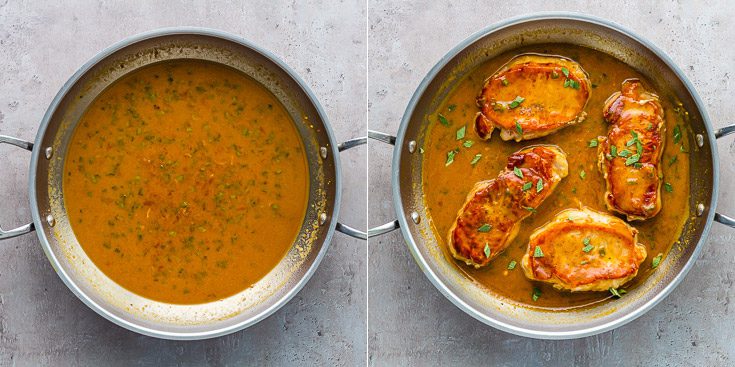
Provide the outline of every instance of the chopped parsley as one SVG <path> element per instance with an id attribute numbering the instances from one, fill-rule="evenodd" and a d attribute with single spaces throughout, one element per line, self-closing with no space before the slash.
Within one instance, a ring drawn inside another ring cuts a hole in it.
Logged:
<path id="1" fill-rule="evenodd" d="M 484 249 L 484 253 L 487 259 L 488 257 L 489 259 L 491 252 L 491 251 L 489 246 L 486 242 Z"/>
<path id="2" fill-rule="evenodd" d="M 448 166 L 453 163 L 455 156 L 456 155 L 458 151 L 456 150 L 452 150 L 448 152 L 447 153 L 447 158 L 445 163 L 445 167 Z"/>
<path id="3" fill-rule="evenodd" d="M 584 180 L 586 176 L 586 172 L 583 170 L 581 170 L 579 174 L 580 178 L 583 180 Z"/>
<path id="4" fill-rule="evenodd" d="M 536 185 L 536 192 L 538 193 L 542 191 L 544 187 L 543 179 L 539 178 Z"/>
<path id="5" fill-rule="evenodd" d="M 664 188 L 667 192 L 671 193 L 673 192 L 673 188 L 671 184 L 671 183 L 666 182 L 665 184 L 664 182 Z"/>
<path id="6" fill-rule="evenodd" d="M 512 109 L 516 108 L 526 99 L 520 96 L 516 96 L 516 98 L 512 101 L 511 101 L 508 106 L 511 110 Z"/>
<path id="7" fill-rule="evenodd" d="M 466 126 L 462 126 L 461 128 L 456 131 L 456 140 L 461 140 L 465 137 L 466 131 Z"/>
<path id="8" fill-rule="evenodd" d="M 556 71 L 552 71 L 551 76 L 552 79 L 556 79 L 560 76 L 559 75 Z"/>
<path id="9" fill-rule="evenodd" d="M 492 228 L 492 227 L 490 224 L 486 223 L 482 225 L 476 230 L 479 232 L 485 233 L 489 232 Z"/>
<path id="10" fill-rule="evenodd" d="M 524 209 L 529 211 L 533 213 L 535 213 L 538 211 L 535 208 L 531 207 L 523 207 Z"/>
<path id="11" fill-rule="evenodd" d="M 449 126 L 450 124 L 446 117 L 441 114 L 438 114 L 438 118 L 440 123 L 445 126 Z"/>
<path id="12" fill-rule="evenodd" d="M 448 110 L 448 111 L 452 112 L 456 107 L 456 105 L 454 104 L 450 104 L 450 106 L 449 104 L 447 108 Z"/>
<path id="13" fill-rule="evenodd" d="M 572 79 L 566 79 L 563 86 L 564 88 L 568 88 L 579 89 L 580 87 L 580 83 Z"/>
<path id="14" fill-rule="evenodd" d="M 627 158 L 625 164 L 627 166 L 629 166 L 633 164 L 638 162 L 640 158 L 640 155 L 638 154 L 634 154 Z"/>
<path id="15" fill-rule="evenodd" d="M 593 148 L 598 146 L 598 141 L 595 137 L 595 139 L 590 140 L 588 144 L 588 147 Z"/>
<path id="16" fill-rule="evenodd" d="M 534 286 L 532 294 L 532 299 L 534 302 L 538 300 L 541 297 L 542 293 L 540 289 Z"/>
<path id="17" fill-rule="evenodd" d="M 612 157 L 616 157 L 617 155 L 617 147 L 614 145 L 610 147 L 610 154 Z"/>
<path id="18" fill-rule="evenodd" d="M 517 120 L 515 123 L 515 127 L 518 134 L 521 135 L 523 134 L 523 130 L 521 126 Z"/>
<path id="19" fill-rule="evenodd" d="M 508 80 L 506 79 L 502 79 L 501 83 L 502 83 L 503 86 L 508 86 L 509 84 Z"/>
<path id="20" fill-rule="evenodd" d="M 676 125 L 673 130 L 674 143 L 677 144 L 679 143 L 682 137 L 681 129 L 679 125 Z"/>
<path id="21" fill-rule="evenodd" d="M 467 148 L 473 147 L 471 146 L 475 143 L 471 140 L 466 140 L 463 142 L 463 146 Z"/>
<path id="22" fill-rule="evenodd" d="M 522 186 L 522 190 L 525 191 L 529 190 L 533 186 L 532 182 L 527 182 Z"/>
<path id="23" fill-rule="evenodd" d="M 473 166 L 477 164 L 481 158 L 482 156 L 483 155 L 479 153 L 477 154 L 476 154 L 470 163 Z"/>
<path id="24" fill-rule="evenodd" d="M 514 173 L 517 177 L 522 178 L 524 177 L 522 172 L 518 167 L 514 167 L 513 169 Z"/>
<path id="25" fill-rule="evenodd" d="M 670 166 L 677 162 L 678 158 L 675 154 L 674 156 L 671 157 L 669 161 L 669 166 Z"/>
<path id="26" fill-rule="evenodd" d="M 508 264 L 507 268 L 508 270 L 512 270 L 516 267 L 517 263 L 515 260 L 513 260 Z"/>
<path id="27" fill-rule="evenodd" d="M 569 76 L 569 71 L 566 67 L 562 67 L 561 70 L 564 75 L 564 76 L 568 78 Z"/>
<path id="28" fill-rule="evenodd" d="M 628 292 L 624 290 L 626 289 L 618 289 L 610 287 L 609 290 L 612 295 L 617 298 L 621 298 L 621 296 Z"/>
<path id="29" fill-rule="evenodd" d="M 540 246 L 536 246 L 534 250 L 533 257 L 536 258 L 543 258 L 544 256 L 544 255 Z"/>
<path id="30" fill-rule="evenodd" d="M 623 157 L 623 158 L 627 157 L 632 153 L 628 150 L 626 149 L 620 150 L 622 151 L 617 152 L 617 154 L 619 157 Z"/>
<path id="31" fill-rule="evenodd" d="M 657 256 L 652 259 L 652 268 L 654 269 L 658 267 L 662 259 L 663 254 L 661 253 L 660 252 Z"/>

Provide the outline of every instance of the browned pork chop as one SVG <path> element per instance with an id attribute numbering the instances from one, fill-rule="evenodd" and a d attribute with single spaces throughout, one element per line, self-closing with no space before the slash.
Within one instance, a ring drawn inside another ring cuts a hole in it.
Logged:
<path id="1" fill-rule="evenodd" d="M 611 124 L 607 137 L 599 137 L 598 158 L 599 168 L 606 181 L 605 201 L 608 209 L 626 215 L 628 220 L 644 220 L 655 216 L 661 209 L 660 189 L 661 185 L 662 169 L 660 162 L 663 150 L 665 129 L 663 117 L 663 109 L 656 94 L 646 91 L 638 79 L 628 79 L 622 83 L 622 90 L 611 95 L 606 102 L 603 111 L 604 118 Z"/>
<path id="2" fill-rule="evenodd" d="M 454 257 L 478 268 L 487 264 L 510 244 L 517 234 L 520 222 L 534 211 L 553 191 L 556 186 L 568 173 L 568 165 L 565 153 L 558 146 L 548 145 L 538 145 L 525 148 L 511 155 L 505 170 L 501 172 L 497 178 L 476 183 L 459 212 L 456 219 L 449 232 L 448 242 L 450 250 Z"/>
<path id="3" fill-rule="evenodd" d="M 646 248 L 637 242 L 638 231 L 619 218 L 585 208 L 563 210 L 556 215 L 552 221 L 534 231 L 530 238 L 527 252 L 523 258 L 521 264 L 528 279 L 550 283 L 557 289 L 576 291 L 604 291 L 622 286 L 636 276 L 640 265 L 646 258 Z"/>
<path id="4" fill-rule="evenodd" d="M 484 139 L 489 139 L 495 127 L 501 130 L 500 139 L 518 141 L 532 139 L 544 136 L 564 127 L 583 121 L 586 115 L 584 109 L 590 96 L 591 84 L 587 74 L 578 63 L 565 57 L 539 54 L 525 54 L 514 57 L 493 75 L 486 80 L 481 93 L 476 100 L 481 111 L 476 117 L 475 128 L 479 136 Z"/>

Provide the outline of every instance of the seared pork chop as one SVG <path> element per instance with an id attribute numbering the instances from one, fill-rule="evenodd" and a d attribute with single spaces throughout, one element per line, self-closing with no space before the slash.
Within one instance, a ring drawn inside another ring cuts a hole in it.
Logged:
<path id="1" fill-rule="evenodd" d="M 532 139 L 544 136 L 564 127 L 583 121 L 586 115 L 584 109 L 590 96 L 591 84 L 587 74 L 578 63 L 565 57 L 539 54 L 525 54 L 514 57 L 493 75 L 486 80 L 481 93 L 477 99 L 478 106 L 481 110 L 476 117 L 475 128 L 479 136 L 484 139 L 489 139 L 495 127 L 501 130 L 500 139 L 518 141 Z"/>
<path id="2" fill-rule="evenodd" d="M 655 216 L 661 209 L 660 191 L 662 171 L 661 158 L 663 150 L 665 129 L 663 117 L 663 109 L 656 94 L 646 91 L 638 79 L 628 79 L 622 83 L 622 90 L 611 95 L 606 102 L 603 111 L 604 118 L 611 124 L 607 137 L 599 137 L 598 154 L 599 169 L 606 181 L 605 201 L 608 209 L 626 215 L 627 220 L 644 220 Z"/>
<path id="3" fill-rule="evenodd" d="M 559 147 L 551 145 L 538 145 L 525 148 L 511 155 L 505 170 L 501 172 L 497 178 L 476 183 L 459 212 L 455 221 L 449 232 L 448 241 L 450 250 L 454 257 L 478 268 L 487 264 L 510 244 L 517 234 L 520 222 L 527 217 L 552 193 L 556 186 L 568 173 L 568 166 L 566 155 Z"/>
<path id="4" fill-rule="evenodd" d="M 636 276 L 640 265 L 646 258 L 646 248 L 637 242 L 638 231 L 617 217 L 584 208 L 585 209 L 567 209 L 558 213 L 551 222 L 537 229 L 530 237 L 527 253 L 523 257 L 521 264 L 527 279 L 551 283 L 555 288 L 572 291 L 607 291 L 611 288 L 618 288 Z"/>

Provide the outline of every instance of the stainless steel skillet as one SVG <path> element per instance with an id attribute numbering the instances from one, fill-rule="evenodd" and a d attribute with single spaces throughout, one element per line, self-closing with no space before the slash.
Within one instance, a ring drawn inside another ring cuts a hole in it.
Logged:
<path id="1" fill-rule="evenodd" d="M 324 112 L 316 98 L 304 82 L 286 65 L 271 53 L 241 38 L 219 31 L 196 28 L 168 28 L 133 36 L 103 51 L 80 68 L 58 92 L 42 120 L 34 143 L 0 135 L 0 142 L 14 145 L 31 151 L 29 196 L 33 223 L 11 230 L 0 230 L 0 239 L 6 239 L 35 231 L 48 258 L 62 280 L 89 307 L 106 318 L 124 327 L 139 333 L 167 339 L 202 339 L 228 334 L 255 324 L 274 312 L 290 300 L 312 276 L 325 254 L 335 229 L 364 240 L 366 234 L 337 222 L 341 198 L 341 172 L 339 152 L 366 143 L 365 137 L 337 144 Z M 150 64 L 175 59 L 207 60 L 237 69 L 264 85 L 280 100 L 295 121 L 306 151 L 310 177 L 309 205 L 298 237 L 285 258 L 267 275 L 252 287 L 220 301 L 194 305 L 176 305 L 153 301 L 129 292 L 105 276 L 91 261 L 77 242 L 66 215 L 61 180 L 65 156 L 76 124 L 90 103 L 107 87 L 126 74 Z"/>
<path id="2" fill-rule="evenodd" d="M 735 228 L 734 219 L 715 213 L 719 181 L 719 163 L 717 154 L 716 139 L 735 132 L 735 125 L 714 131 L 702 102 L 692 85 L 673 61 L 651 43 L 620 26 L 603 19 L 572 13 L 540 13 L 510 19 L 482 30 L 456 46 L 435 65 L 419 85 L 408 105 L 396 136 L 370 131 L 368 137 L 394 144 L 392 184 L 393 199 L 397 221 L 369 231 L 369 237 L 400 227 L 409 249 L 427 278 L 455 305 L 481 322 L 514 334 L 544 339 L 569 339 L 596 334 L 625 324 L 645 313 L 674 290 L 692 267 L 705 242 L 713 220 Z M 669 90 L 675 94 L 689 113 L 691 121 L 690 162 L 690 215 L 680 238 L 680 246 L 674 246 L 657 271 L 623 298 L 594 307 L 566 312 L 554 312 L 520 306 L 489 292 L 459 272 L 442 254 L 443 235 L 437 235 L 431 227 L 430 213 L 423 200 L 422 185 L 422 156 L 416 148 L 422 146 L 427 132 L 426 116 L 432 113 L 463 77 L 486 61 L 523 45 L 565 43 L 579 45 L 606 53 L 626 63 L 645 75 L 657 90 Z"/>

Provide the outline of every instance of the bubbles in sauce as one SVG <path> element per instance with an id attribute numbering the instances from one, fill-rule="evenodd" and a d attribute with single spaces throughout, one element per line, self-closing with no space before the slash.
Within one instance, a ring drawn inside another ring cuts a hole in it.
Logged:
<path id="1" fill-rule="evenodd" d="M 217 300 L 247 289 L 274 268 L 289 250 L 302 225 L 308 200 L 308 169 L 303 145 L 294 123 L 287 111 L 266 88 L 238 71 L 218 64 L 192 60 L 163 62 L 137 70 L 119 80 L 96 98 L 78 123 L 65 161 L 63 187 L 65 204 L 74 233 L 86 253 L 105 274 L 123 287 L 144 297 L 168 303 L 191 304 Z"/>
<path id="2" fill-rule="evenodd" d="M 689 213 L 689 127 L 681 110 L 676 105 L 676 99 L 665 90 L 655 90 L 645 77 L 625 64 L 605 54 L 586 48 L 570 45 L 551 44 L 530 46 L 504 54 L 482 65 L 459 83 L 432 115 L 427 116 L 429 127 L 423 146 L 423 187 L 424 199 L 438 240 L 442 241 L 446 258 L 468 277 L 481 284 L 491 292 L 516 303 L 551 309 L 566 309 L 590 305 L 612 298 L 608 292 L 582 292 L 574 293 L 555 290 L 550 285 L 528 281 L 520 267 L 520 260 L 527 248 L 528 239 L 533 230 L 548 222 L 560 210 L 584 206 L 607 213 L 602 194 L 605 190 L 605 182 L 597 167 L 597 147 L 589 142 L 599 136 L 606 136 L 609 127 L 602 117 L 602 110 L 605 100 L 613 93 L 620 90 L 622 81 L 629 78 L 640 78 L 647 87 L 659 94 L 665 113 L 666 139 L 662 160 L 665 185 L 661 189 L 663 208 L 657 216 L 647 221 L 630 223 L 640 231 L 638 241 L 646 246 L 648 257 L 642 264 L 637 277 L 623 288 L 634 287 L 654 271 L 651 261 L 659 254 L 665 254 L 678 239 Z M 474 100 L 482 88 L 484 80 L 515 55 L 529 52 L 561 55 L 574 59 L 589 73 L 592 86 L 591 97 L 585 109 L 588 115 L 584 122 L 563 129 L 546 137 L 518 143 L 502 141 L 497 134 L 487 141 L 482 141 L 474 131 L 473 124 L 478 109 Z M 485 268 L 475 269 L 452 258 L 446 246 L 447 233 L 468 193 L 475 182 L 494 178 L 505 167 L 507 156 L 523 147 L 536 144 L 556 144 L 566 152 L 569 164 L 569 174 L 558 186 L 553 194 L 538 208 L 536 213 L 522 222 L 519 234 L 509 247 Z M 465 126 L 463 134 L 456 133 Z M 449 154 L 453 161 L 447 165 Z"/>

